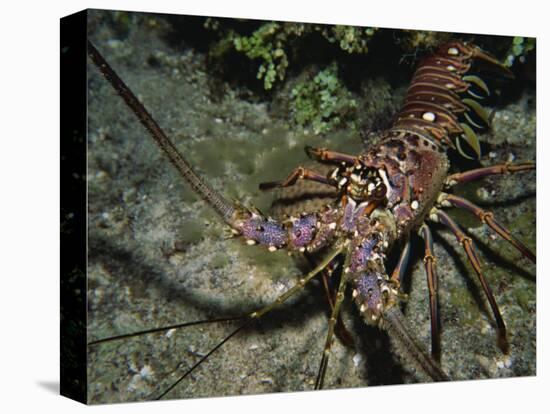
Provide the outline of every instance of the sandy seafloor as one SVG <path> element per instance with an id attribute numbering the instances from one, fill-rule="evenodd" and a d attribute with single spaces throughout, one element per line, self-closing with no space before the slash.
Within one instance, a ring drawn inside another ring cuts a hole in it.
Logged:
<path id="1" fill-rule="evenodd" d="M 196 199 L 138 122 L 90 62 L 89 69 L 88 189 L 89 193 L 88 340 L 179 322 L 243 314 L 270 302 L 294 283 L 301 271 L 296 261 L 284 252 L 271 253 L 224 237 L 224 228 L 213 213 Z M 92 19 L 90 38 L 188 158 L 223 193 L 268 211 L 274 195 L 259 193 L 257 183 L 280 178 L 306 158 L 302 149 L 305 144 L 358 151 L 362 146 L 355 134 L 342 130 L 320 137 L 294 127 L 285 119 L 273 116 L 267 103 L 246 100 L 236 86 L 225 85 L 221 98 L 210 95 L 213 78 L 204 55 L 191 49 L 177 49 L 151 25 L 132 29 L 122 37 L 96 15 Z M 441 314 L 443 369 L 455 380 L 536 375 L 535 266 L 488 230 L 465 215 L 457 216 L 474 240 L 507 326 L 511 352 L 505 357 L 497 347 L 494 320 L 479 284 L 454 237 L 440 227 L 434 227 Z M 327 305 L 319 283 L 313 283 L 304 292 L 227 343 L 166 397 L 181 398 L 307 390 L 313 388 L 327 328 Z M 90 347 L 88 357 L 88 398 L 94 403 L 142 400 L 156 396 L 236 325 L 213 324 Z M 356 342 L 354 350 L 335 340 L 324 388 L 338 388 L 419 382 L 406 360 L 398 359 L 385 333 L 365 326 L 349 302 L 344 308 L 344 319 Z M 511 176 L 492 178 L 463 190 L 489 208 L 534 251 L 536 184 L 535 171 Z M 535 99 L 527 89 L 521 96 L 498 109 L 493 121 L 494 134 L 482 136 L 486 151 L 481 161 L 484 166 L 508 160 L 535 160 Z M 428 295 L 422 260 L 414 258 L 406 287 L 409 298 L 403 309 L 411 329 L 427 350 L 430 342 Z M 404 89 L 392 90 L 385 78 L 369 79 L 372 96 L 386 97 L 379 107 L 395 106 Z"/>

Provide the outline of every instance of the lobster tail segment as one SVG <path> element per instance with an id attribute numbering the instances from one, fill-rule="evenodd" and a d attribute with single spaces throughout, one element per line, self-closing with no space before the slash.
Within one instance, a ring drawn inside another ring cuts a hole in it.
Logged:
<path id="1" fill-rule="evenodd" d="M 426 136 L 442 146 L 449 146 L 456 149 L 466 158 L 474 158 L 463 150 L 462 142 L 466 142 L 477 157 L 481 155 L 479 142 L 474 130 L 484 130 L 490 126 L 490 117 L 479 102 L 490 95 L 490 90 L 482 79 L 470 73 L 471 65 L 476 62 L 507 78 L 513 77 L 512 73 L 495 58 L 476 46 L 463 42 L 453 42 L 442 45 L 432 56 L 424 58 L 415 72 L 405 98 L 404 104 L 392 129 L 414 132 Z"/>

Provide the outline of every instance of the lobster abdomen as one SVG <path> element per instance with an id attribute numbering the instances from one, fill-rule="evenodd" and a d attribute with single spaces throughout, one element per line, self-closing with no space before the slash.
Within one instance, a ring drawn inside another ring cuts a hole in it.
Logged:
<path id="1" fill-rule="evenodd" d="M 448 146 L 458 149 L 461 154 L 469 158 L 461 148 L 460 139 L 464 139 L 472 148 L 479 159 L 480 153 L 479 144 L 474 130 L 489 127 L 489 117 L 478 102 L 491 94 L 483 79 L 469 73 L 474 61 L 505 77 L 513 77 L 512 73 L 495 58 L 476 46 L 463 42 L 452 42 L 442 46 L 432 55 L 422 60 L 414 74 L 403 105 L 391 130 L 404 130 L 423 134 L 434 140 L 437 145 Z"/>

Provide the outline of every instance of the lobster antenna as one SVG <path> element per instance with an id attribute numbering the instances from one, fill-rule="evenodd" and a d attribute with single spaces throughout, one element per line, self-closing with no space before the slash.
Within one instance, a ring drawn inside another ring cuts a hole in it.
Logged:
<path id="1" fill-rule="evenodd" d="M 228 335 L 206 354 L 192 366 L 174 382 L 158 396 L 154 399 L 160 400 L 173 389 L 182 381 L 215 352 L 220 348 L 234 336 L 246 327 L 256 320 L 256 319 L 251 318 L 234 330 Z"/>
<path id="2" fill-rule="evenodd" d="M 232 203 L 225 199 L 221 194 L 216 191 L 197 174 L 186 159 L 185 159 L 144 106 L 111 67 L 91 42 L 88 40 L 87 44 L 88 50 L 88 54 L 93 62 L 101 72 L 105 78 L 123 99 L 127 105 L 150 134 L 156 143 L 196 193 L 210 206 L 219 214 L 226 223 L 231 224 L 235 212 L 235 208 Z"/>
<path id="3" fill-rule="evenodd" d="M 89 342 L 88 346 L 96 345 L 102 343 L 114 341 L 143 335 L 153 333 L 166 331 L 203 324 L 223 322 L 228 322 L 240 320 L 244 319 L 248 316 L 243 316 L 241 317 L 232 317 L 222 318 L 203 320 L 188 322 L 167 326 L 148 329 L 134 332 L 100 339 Z"/>
<path id="4" fill-rule="evenodd" d="M 450 381 L 449 377 L 434 360 L 427 355 L 421 348 L 406 328 L 404 318 L 400 310 L 394 306 L 384 312 L 383 317 L 383 327 L 386 331 L 392 340 L 396 351 L 402 355 L 410 359 L 412 358 L 411 362 L 423 373 L 435 381 Z"/>

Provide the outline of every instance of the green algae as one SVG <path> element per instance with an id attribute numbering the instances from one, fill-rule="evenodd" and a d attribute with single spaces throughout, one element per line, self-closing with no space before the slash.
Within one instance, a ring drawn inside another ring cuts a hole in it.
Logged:
<path id="1" fill-rule="evenodd" d="M 319 72 L 310 80 L 300 83 L 293 88 L 291 92 L 291 115 L 295 123 L 299 126 L 303 127 L 310 126 L 315 134 L 326 133 L 340 126 L 347 120 L 353 119 L 357 109 L 358 105 L 348 90 L 340 81 L 338 77 L 338 67 L 336 63 L 332 63 L 329 67 Z M 354 130 L 355 124 L 350 122 L 350 128 Z"/>
<path id="2" fill-rule="evenodd" d="M 283 46 L 283 42 L 291 31 L 287 29 L 296 26 L 286 26 L 287 30 L 280 30 L 281 25 L 274 22 L 263 24 L 263 25 L 250 36 L 234 36 L 233 43 L 236 50 L 243 53 L 250 59 L 258 59 L 261 61 L 256 75 L 258 79 L 263 79 L 263 84 L 265 89 L 271 89 L 276 79 L 283 80 L 288 66 L 288 58 Z"/>
<path id="3" fill-rule="evenodd" d="M 527 55 L 534 51 L 536 46 L 536 38 L 526 37 L 514 37 L 509 48 L 505 61 L 505 64 L 510 67 L 518 60 L 523 63 L 526 59 Z"/>
<path id="4" fill-rule="evenodd" d="M 469 290 L 465 288 L 461 288 L 457 287 L 452 289 L 450 293 L 450 305 L 456 309 L 460 309 L 460 319 L 458 323 L 472 326 L 477 322 L 480 311 L 478 306 L 472 298 L 472 294 Z"/>
<path id="5" fill-rule="evenodd" d="M 204 224 L 199 222 L 190 220 L 185 222 L 181 226 L 181 230 L 179 233 L 182 241 L 189 243 L 196 243 L 201 240 L 204 235 Z"/>
<path id="6" fill-rule="evenodd" d="M 447 32 L 414 30 L 405 30 L 401 32 L 398 42 L 402 44 L 404 49 L 411 51 L 411 50 L 424 49 L 432 49 L 449 40 L 452 34 Z"/>
<path id="7" fill-rule="evenodd" d="M 251 33 L 240 33 L 235 29 L 235 25 L 228 25 L 216 19 L 210 18 L 205 21 L 205 28 L 221 33 L 221 37 L 211 49 L 211 56 L 221 58 L 233 49 L 241 53 L 254 62 L 258 63 L 256 75 L 257 79 L 262 81 L 265 90 L 271 90 L 276 83 L 284 80 L 290 64 L 291 56 L 295 57 L 300 54 L 297 40 L 305 37 L 314 35 L 328 43 L 337 45 L 340 49 L 349 54 L 368 54 L 368 45 L 378 29 L 370 27 L 357 27 L 341 25 L 322 25 L 281 22 L 268 22 L 262 23 Z"/>

